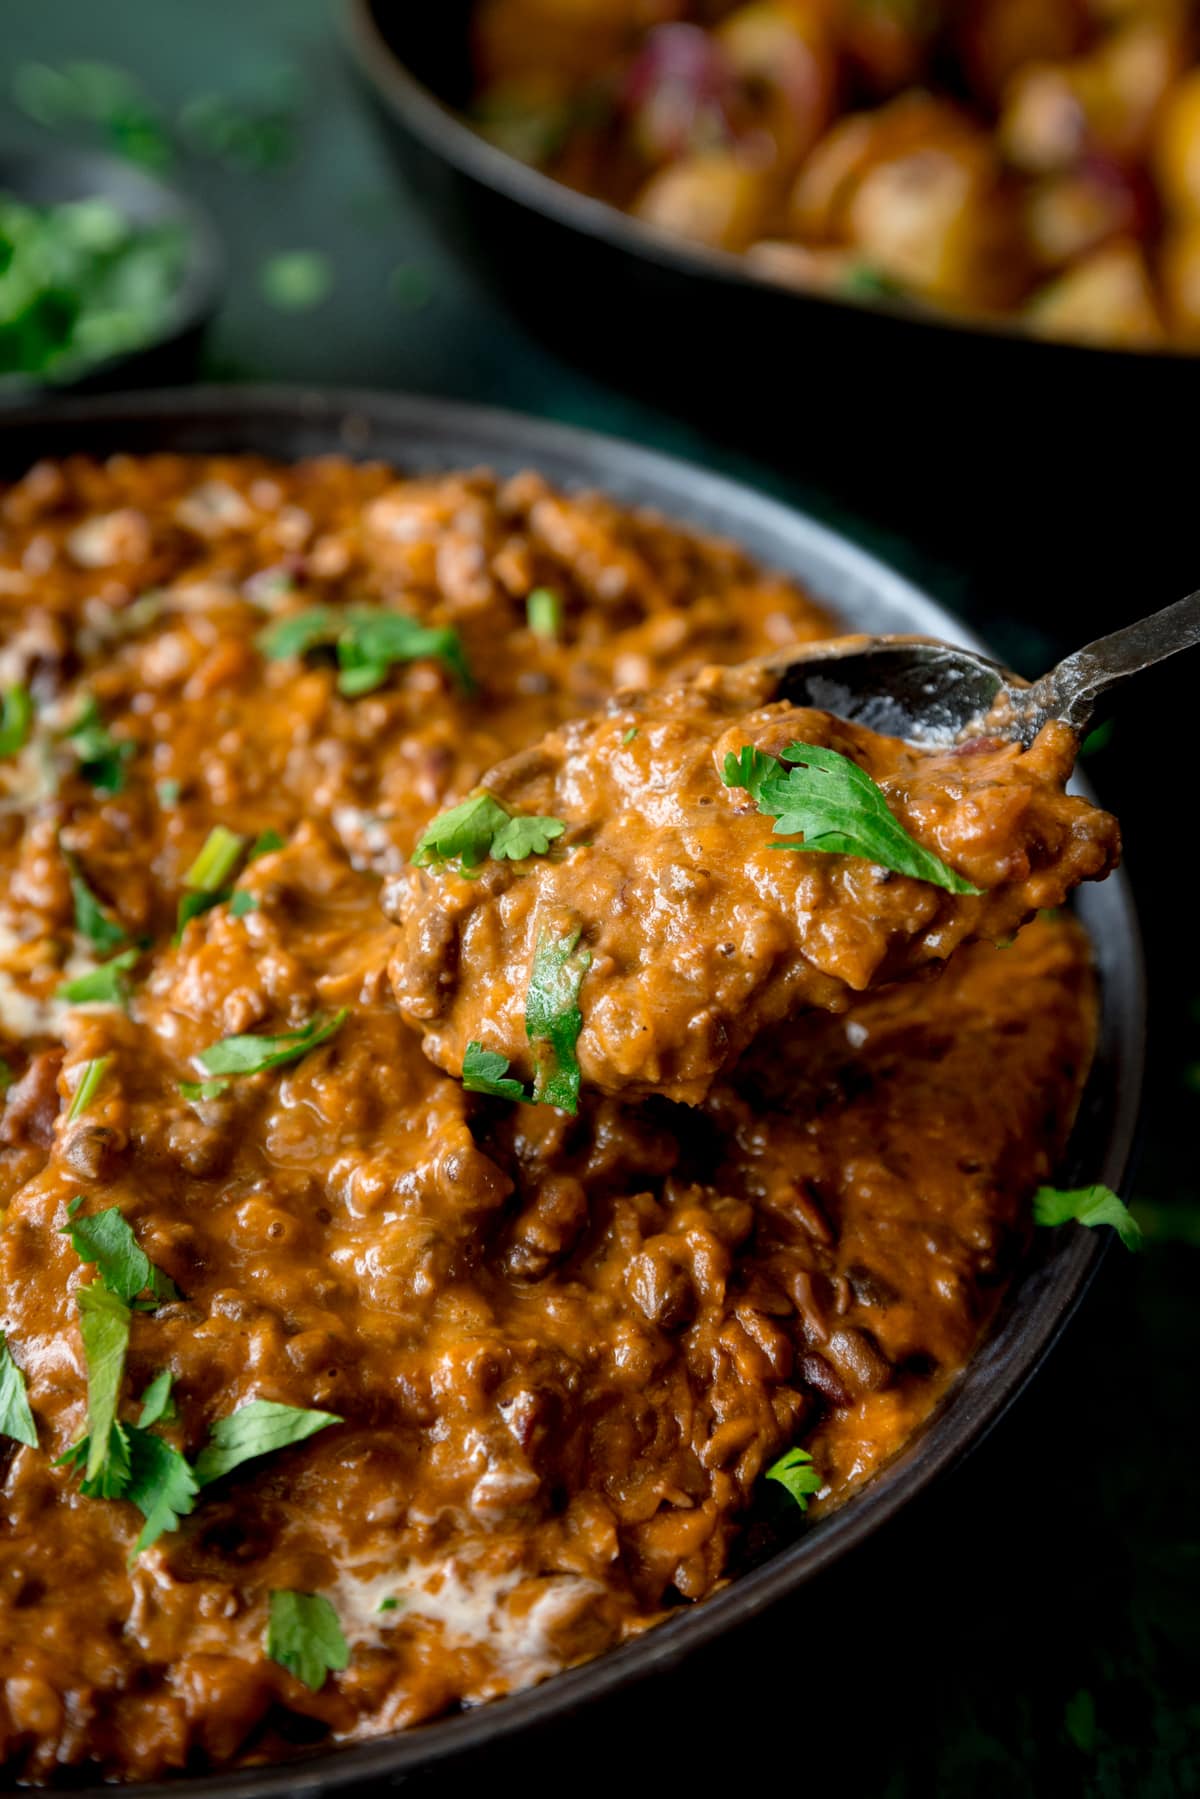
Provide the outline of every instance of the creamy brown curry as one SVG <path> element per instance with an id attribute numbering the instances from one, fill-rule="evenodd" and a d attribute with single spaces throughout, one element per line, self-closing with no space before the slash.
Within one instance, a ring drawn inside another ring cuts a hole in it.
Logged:
<path id="1" fill-rule="evenodd" d="M 0 1296 L 10 1425 L 20 1378 L 34 1442 L 0 1438 L 0 1747 L 14 1775 L 41 1782 L 73 1769 L 138 1779 L 389 1730 L 516 1689 L 624 1640 L 737 1571 L 750 1516 L 790 1530 L 800 1514 L 761 1476 L 792 1444 L 812 1455 L 817 1512 L 840 1501 L 903 1446 L 968 1359 L 1029 1237 L 1028 1197 L 1059 1156 L 1091 1054 L 1096 1000 L 1085 938 L 1066 916 L 1040 916 L 1004 948 L 961 948 L 938 980 L 840 996 L 841 1013 L 810 1012 L 763 1035 L 696 1107 L 582 1092 L 577 1114 L 475 1094 L 434 1066 L 395 1003 L 388 972 L 403 938 L 380 904 L 431 818 L 472 791 L 491 767 L 612 696 L 829 631 L 809 598 L 727 546 L 539 480 L 463 473 L 406 481 L 384 466 L 160 457 L 38 466 L 0 497 L 0 691 L 30 696 L 32 716 L 6 706 L 0 780 L 0 1047 L 7 1084 L 0 1121 Z M 103 1374 L 80 1333 L 122 1308 L 127 1345 L 104 1468 L 126 1496 L 87 1494 L 68 1455 L 102 1415 Z M 173 1521 L 137 1554 L 151 1523 L 110 1448 L 150 1439 L 197 1474 Z M 339 1419 L 232 1466 L 228 1419 L 264 1402 Z M 340 1639 L 313 1668 L 284 1647 L 277 1599 L 324 1602 Z M 127 1230 L 143 1262 L 88 1260 L 102 1216 Z M 1109 824 L 1082 831 L 1101 865 L 1116 849 Z M 271 1040 L 277 1060 L 260 1064 L 228 1041 Z M 552 630 L 528 601 L 552 592 Z"/>

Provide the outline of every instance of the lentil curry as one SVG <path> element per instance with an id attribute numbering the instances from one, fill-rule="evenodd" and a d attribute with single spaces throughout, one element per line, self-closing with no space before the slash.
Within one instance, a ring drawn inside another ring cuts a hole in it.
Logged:
<path id="1" fill-rule="evenodd" d="M 15 1775 L 42 1783 L 69 1769 L 135 1780 L 390 1730 L 509 1691 L 617 1644 L 736 1571 L 753 1531 L 803 1522 L 770 1470 L 792 1448 L 790 1488 L 816 1512 L 840 1502 L 904 1445 L 969 1357 L 1029 1236 L 1029 1197 L 1061 1151 L 1091 1054 L 1096 1001 L 1085 938 L 1067 916 L 1039 916 L 1005 948 L 959 948 L 939 978 L 850 995 L 763 1034 L 695 1107 L 581 1090 L 577 1112 L 471 1091 L 436 1067 L 397 1007 L 387 972 L 403 937 L 380 904 L 433 818 L 471 793 L 487 769 L 612 697 L 829 632 L 818 607 L 731 547 L 526 475 L 500 483 L 478 472 L 407 481 L 381 465 L 120 456 L 40 465 L 0 496 L 0 957 L 3 1223 L 0 1229 L 0 1747 Z M 1091 814 L 1092 873 L 1116 850 L 1112 828 Z"/>

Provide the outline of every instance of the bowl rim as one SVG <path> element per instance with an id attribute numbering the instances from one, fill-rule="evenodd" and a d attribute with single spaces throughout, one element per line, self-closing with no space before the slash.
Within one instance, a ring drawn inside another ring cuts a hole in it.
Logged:
<path id="1" fill-rule="evenodd" d="M 417 78 L 392 46 L 377 17 L 378 0 L 341 0 L 342 38 L 361 77 L 413 135 L 459 173 L 563 227 L 681 275 L 703 276 L 730 290 L 764 294 L 836 314 L 860 315 L 966 342 L 980 340 L 1021 347 L 1032 355 L 1047 354 L 1191 366 L 1199 355 L 1174 345 L 1123 346 L 1066 338 L 1041 337 L 998 319 L 928 311 L 887 298 L 829 293 L 790 284 L 767 274 L 742 255 L 695 245 L 636 218 L 605 201 L 572 188 L 506 152 L 474 130 L 435 91 Z"/>
<path id="2" fill-rule="evenodd" d="M 399 393 L 247 386 L 198 388 L 106 395 L 0 415 L 0 481 L 45 454 L 89 453 L 91 430 L 104 452 L 148 453 L 157 434 L 164 450 L 247 450 L 292 459 L 316 453 L 373 454 L 405 464 L 395 445 L 412 439 L 414 470 L 493 463 L 539 467 L 566 485 L 601 486 L 705 529 L 740 530 L 754 556 L 769 561 L 759 542 L 777 546 L 776 565 L 818 589 L 823 573 L 843 586 L 835 606 L 859 594 L 911 617 L 913 627 L 984 648 L 980 638 L 920 587 L 841 533 L 740 481 L 627 441 L 524 415 Z M 983 1439 L 1032 1379 L 1076 1310 L 1107 1249 L 1107 1232 L 1045 1232 L 965 1371 L 916 1437 L 851 1499 L 794 1542 L 697 1605 L 592 1660 L 516 1694 L 385 1737 L 330 1746 L 295 1760 L 132 1786 L 143 1799 L 306 1799 L 352 1785 L 394 1780 L 605 1698 L 627 1684 L 673 1667 L 692 1651 L 751 1620 L 832 1566 L 916 1499 Z M 1127 1181 L 1135 1146 L 1143 1074 L 1146 994 L 1140 935 L 1127 874 L 1120 870 L 1084 894 L 1080 910 L 1097 918 L 1091 932 L 1103 989 L 1098 1054 L 1065 1159 L 1064 1174 L 1076 1170 L 1083 1137 L 1095 1138 L 1080 1175 L 1120 1189 Z M 131 427 L 152 441 L 121 446 L 120 427 Z M 87 1799 L 113 1793 L 108 1786 L 72 1789 Z"/>
<path id="3" fill-rule="evenodd" d="M 55 402 L 56 397 L 82 394 L 90 384 L 112 381 L 139 361 L 203 325 L 217 308 L 228 270 L 221 238 L 209 213 L 187 191 L 145 167 L 101 149 L 65 144 L 40 148 L 21 141 L 0 143 L 0 191 L 25 200 L 19 179 L 8 181 L 8 171 L 36 167 L 62 170 L 68 186 L 78 185 L 90 198 L 109 199 L 115 190 L 138 191 L 155 221 L 181 223 L 186 233 L 184 261 L 178 280 L 169 297 L 160 328 L 140 343 L 84 364 L 62 382 L 18 371 L 0 373 L 0 410 Z"/>

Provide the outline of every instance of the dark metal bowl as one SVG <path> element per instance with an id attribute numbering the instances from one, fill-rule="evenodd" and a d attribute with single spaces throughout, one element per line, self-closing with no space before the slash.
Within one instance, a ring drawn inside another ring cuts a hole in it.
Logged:
<path id="1" fill-rule="evenodd" d="M 1077 460 L 1083 474 L 1134 473 L 1146 457 L 1146 439 L 1183 390 L 1200 394 L 1200 357 L 1172 351 L 1132 351 L 1042 340 L 1007 326 L 790 288 L 761 274 L 746 259 L 679 240 L 516 160 L 480 136 L 461 117 L 472 92 L 469 33 L 472 0 L 441 0 L 435 8 L 394 0 L 343 0 L 346 42 L 384 136 L 415 197 L 459 251 L 547 343 L 593 370 L 688 414 L 717 436 L 808 470 L 819 466 L 920 498 L 934 467 L 941 477 L 967 464 L 971 480 L 1013 470 L 1010 447 L 1034 486 L 1031 462 L 1041 454 L 1059 482 Z M 1071 428 L 1089 414 L 1113 427 L 1088 440 Z"/>
<path id="2" fill-rule="evenodd" d="M 742 485 L 633 445 L 522 417 L 401 396 L 242 388 L 102 398 L 0 419 L 0 477 L 10 478 L 39 457 L 70 453 L 250 451 L 287 459 L 332 452 L 382 458 L 414 471 L 487 464 L 504 473 L 532 466 L 568 487 L 591 486 L 738 540 L 759 560 L 796 576 L 855 629 L 921 631 L 979 647 L 977 638 L 919 589 L 844 538 Z M 845 1505 L 752 1572 L 625 1646 L 528 1691 L 388 1738 L 324 1752 L 302 1761 L 138 1789 L 179 1799 L 254 1799 L 323 1793 L 356 1784 L 372 1790 L 517 1730 L 535 1727 L 678 1662 L 695 1648 L 752 1619 L 854 1550 L 976 1445 L 1034 1374 L 1077 1305 L 1104 1252 L 1103 1235 L 1079 1228 L 1039 1233 L 1037 1250 L 1019 1274 L 993 1330 L 933 1419 L 899 1457 Z M 1092 937 L 1102 980 L 1102 1009 L 1097 1054 L 1061 1176 L 1070 1183 L 1102 1181 L 1119 1190 L 1127 1174 L 1139 1109 L 1144 1047 L 1144 987 L 1139 933 L 1127 881 L 1120 873 L 1079 896 L 1078 910 Z"/>
<path id="3" fill-rule="evenodd" d="M 60 394 L 159 384 L 191 378 L 197 367 L 203 332 L 219 299 L 224 264 L 216 235 L 205 214 L 179 191 L 128 162 L 96 151 L 52 149 L 44 152 L 0 149 L 0 193 L 8 193 L 31 205 L 44 206 L 89 199 L 107 199 L 138 224 L 177 224 L 185 230 L 186 246 L 179 279 L 157 331 L 141 345 L 89 363 L 68 379 L 54 380 L 21 373 L 0 374 L 0 408 L 25 405 Z"/>

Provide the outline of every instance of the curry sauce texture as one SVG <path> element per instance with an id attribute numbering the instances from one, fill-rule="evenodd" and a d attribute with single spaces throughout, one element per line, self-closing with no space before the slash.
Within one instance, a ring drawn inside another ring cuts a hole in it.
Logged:
<path id="1" fill-rule="evenodd" d="M 577 1113 L 470 1092 L 431 1060 L 392 991 L 404 930 L 382 908 L 432 818 L 475 791 L 486 772 L 580 716 L 612 720 L 611 698 L 830 633 L 832 621 L 789 581 L 762 572 L 735 548 L 538 479 L 463 472 L 408 480 L 377 464 L 118 456 L 37 466 L 0 496 L 0 1043 L 5 1089 L 0 1117 L 0 1750 L 14 1777 L 142 1779 L 389 1731 L 509 1692 L 620 1643 L 732 1575 L 764 1531 L 803 1528 L 799 1509 L 763 1474 L 792 1445 L 812 1456 L 815 1515 L 841 1501 L 908 1442 L 970 1356 L 1029 1240 L 1029 1193 L 1053 1174 L 1090 1060 L 1096 1003 L 1086 940 L 1066 915 L 1039 915 L 1005 947 L 959 947 L 936 978 L 860 990 L 839 965 L 839 1002 L 765 1029 L 695 1106 L 582 1088 Z M 1075 819 L 1065 834 L 1100 866 L 1116 849 L 1110 826 Z M 867 878 L 843 857 L 800 857 L 823 883 Z M 552 593 L 553 629 L 529 600 Z"/>

